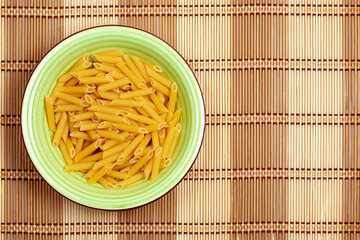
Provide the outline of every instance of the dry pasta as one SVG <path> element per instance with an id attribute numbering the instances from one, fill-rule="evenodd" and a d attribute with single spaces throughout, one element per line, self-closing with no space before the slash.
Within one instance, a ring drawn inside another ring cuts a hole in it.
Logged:
<path id="1" fill-rule="evenodd" d="M 144 179 L 156 180 L 163 168 L 168 166 L 173 161 L 173 157 L 181 132 L 180 122 L 182 110 L 177 108 L 179 90 L 177 84 L 170 81 L 163 73 L 159 66 L 145 62 L 140 57 L 127 55 L 120 50 L 115 49 L 92 56 L 93 62 L 88 54 L 83 55 L 68 72 L 61 76 L 49 96 L 45 96 L 46 116 L 50 130 L 54 133 L 52 141 L 52 145 L 59 148 L 66 164 L 64 171 L 68 172 L 81 171 L 88 184 L 98 183 L 109 189 L 123 188 Z"/>

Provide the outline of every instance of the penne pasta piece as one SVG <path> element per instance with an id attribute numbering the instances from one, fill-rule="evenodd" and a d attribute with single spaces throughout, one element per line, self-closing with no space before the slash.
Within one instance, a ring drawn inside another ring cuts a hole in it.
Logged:
<path id="1" fill-rule="evenodd" d="M 67 165 L 68 164 L 72 164 L 73 162 L 69 152 L 68 152 L 65 142 L 61 139 L 59 143 L 59 148 L 62 155 Z"/>
<path id="2" fill-rule="evenodd" d="M 82 170 L 88 170 L 92 168 L 94 164 L 94 162 L 84 162 L 82 163 L 68 164 L 64 169 L 65 172 L 70 172 Z"/>
<path id="3" fill-rule="evenodd" d="M 171 86 L 169 100 L 168 104 L 168 108 L 169 112 L 174 113 L 177 100 L 177 98 L 178 88 L 176 83 L 173 83 Z"/>
<path id="4" fill-rule="evenodd" d="M 145 101 L 139 101 L 129 100 L 119 99 L 116 99 L 112 100 L 109 104 L 109 105 L 125 107 L 140 107 L 144 105 L 145 103 Z"/>
<path id="5" fill-rule="evenodd" d="M 113 166 L 109 166 L 107 165 L 105 166 L 99 170 L 88 179 L 87 182 L 89 184 L 93 184 L 99 180 L 101 178 L 108 172 L 111 171 L 111 170 Z"/>
<path id="6" fill-rule="evenodd" d="M 127 77 L 118 70 L 116 71 L 112 71 L 107 74 L 109 76 L 114 77 L 112 78 L 120 80 Z"/>
<path id="7" fill-rule="evenodd" d="M 153 88 L 145 88 L 147 89 L 143 89 L 132 91 L 126 92 L 121 94 L 120 97 L 120 99 L 128 99 L 142 96 L 149 95 L 155 92 L 155 89 Z"/>
<path id="8" fill-rule="evenodd" d="M 67 137 L 69 133 L 69 125 L 68 120 L 65 125 L 64 130 L 61 137 L 64 141 L 66 144 L 67 140 L 67 138 L 69 137 Z"/>
<path id="9" fill-rule="evenodd" d="M 147 66 L 146 67 L 147 72 L 149 76 L 149 77 L 154 79 L 161 84 L 168 88 L 170 88 L 172 83 L 171 82 L 170 80 L 164 77 L 160 74 L 154 71 L 151 67 Z"/>
<path id="10" fill-rule="evenodd" d="M 96 112 L 100 112 L 103 113 L 118 116 L 116 115 L 120 115 L 121 111 L 120 109 L 115 108 L 107 106 L 91 105 L 88 109 L 88 110 Z M 98 118 L 102 119 L 99 115 L 95 114 Z M 103 119 L 104 120 L 110 120 L 108 119 Z"/>
<path id="11" fill-rule="evenodd" d="M 97 130 L 97 133 L 102 137 L 111 139 L 116 140 L 120 142 L 124 141 L 125 139 L 128 135 L 129 134 L 125 132 L 120 134 L 116 133 L 106 130 Z"/>
<path id="12" fill-rule="evenodd" d="M 99 129 L 103 129 L 110 128 L 112 126 L 112 122 L 108 121 L 102 121 L 98 126 L 97 128 Z"/>
<path id="13" fill-rule="evenodd" d="M 74 158 L 75 154 L 76 154 L 74 146 L 71 140 L 71 138 L 70 140 L 68 136 L 67 136 L 68 138 L 66 142 L 66 146 L 67 150 L 70 155 L 71 158 Z"/>
<path id="14" fill-rule="evenodd" d="M 145 65 L 149 67 L 154 70 L 154 71 L 158 73 L 162 73 L 163 72 L 160 66 L 150 63 L 145 63 Z"/>
<path id="15" fill-rule="evenodd" d="M 92 87 L 86 86 L 65 86 L 60 89 L 60 92 L 65 93 L 91 93 L 95 92 L 96 89 Z"/>
<path id="16" fill-rule="evenodd" d="M 170 165 L 171 161 L 171 159 L 169 159 L 163 158 L 161 161 L 160 165 L 160 169 L 162 169 Z"/>
<path id="17" fill-rule="evenodd" d="M 99 160 L 102 159 L 103 155 L 103 152 L 98 152 L 98 153 L 91 155 L 80 160 L 79 163 L 82 162 L 80 163 L 87 162 L 94 162 Z"/>
<path id="18" fill-rule="evenodd" d="M 136 74 L 127 67 L 125 63 L 117 63 L 116 65 L 121 71 L 123 73 L 128 77 L 130 81 L 132 81 L 135 85 L 141 89 L 143 89 L 147 88 L 146 83 L 147 82 L 143 79 L 140 79 Z"/>
<path id="19" fill-rule="evenodd" d="M 83 147 L 84 139 L 78 138 L 77 139 L 75 147 L 75 153 L 77 154 L 81 151 Z"/>
<path id="20" fill-rule="evenodd" d="M 79 81 L 84 84 L 92 84 L 107 83 L 114 82 L 114 79 L 110 76 L 96 76 L 92 77 L 85 77 L 79 78 Z"/>
<path id="21" fill-rule="evenodd" d="M 144 83 L 146 87 L 146 81 L 145 79 L 137 68 L 136 66 L 129 55 L 124 55 L 124 59 L 126 64 L 131 71 L 136 75 L 139 80 L 140 78 L 140 81 Z"/>
<path id="22" fill-rule="evenodd" d="M 95 116 L 94 112 L 82 112 L 84 113 L 79 113 L 70 117 L 70 121 L 72 122 L 76 122 L 84 120 L 87 120 L 93 118 Z"/>
<path id="23" fill-rule="evenodd" d="M 68 102 L 61 99 L 56 99 L 55 104 L 56 105 L 64 105 L 65 104 L 69 105 L 72 104 Z"/>
<path id="24" fill-rule="evenodd" d="M 103 150 L 104 151 L 118 144 L 119 142 L 120 141 L 109 139 L 101 146 L 102 151 Z"/>
<path id="25" fill-rule="evenodd" d="M 152 118 L 158 122 L 159 123 L 165 122 L 164 121 L 160 116 L 155 110 L 151 108 L 149 104 L 144 104 L 142 107 L 143 110 L 146 110 L 144 111 L 152 117 L 150 118 Z"/>
<path id="26" fill-rule="evenodd" d="M 55 116 L 55 124 L 58 124 L 62 115 L 62 112 L 56 112 L 54 118 Z"/>
<path id="27" fill-rule="evenodd" d="M 111 164 L 115 162 L 119 156 L 121 154 L 117 153 L 110 156 L 106 157 L 104 157 L 99 161 L 94 164 L 93 169 L 97 170 L 103 167 L 107 164 Z"/>
<path id="28" fill-rule="evenodd" d="M 85 100 L 83 100 L 80 98 L 78 98 L 68 94 L 60 92 L 57 92 L 55 95 L 57 98 L 62 99 L 66 101 L 83 107 L 88 106 L 88 105 Z"/>
<path id="29" fill-rule="evenodd" d="M 111 156 L 122 151 L 129 145 L 131 141 L 126 141 L 108 149 L 103 152 L 103 156 L 104 158 L 107 157 Z"/>
<path id="30" fill-rule="evenodd" d="M 162 152 L 162 147 L 158 147 L 155 151 L 154 154 L 152 170 L 150 180 L 153 181 L 158 177 L 159 173 L 161 160 Z"/>
<path id="31" fill-rule="evenodd" d="M 167 128 L 168 126 L 166 122 L 165 121 L 160 123 L 159 123 L 145 126 L 144 128 L 149 132 L 159 131 L 160 130 L 164 128 Z"/>
<path id="32" fill-rule="evenodd" d="M 166 156 L 164 156 L 168 159 L 172 159 L 173 154 L 177 145 L 181 132 L 181 126 L 178 122 L 175 128 L 176 128 L 176 130 L 175 135 L 173 141 L 172 141 L 169 149 Z"/>
<path id="33" fill-rule="evenodd" d="M 162 157 L 160 158 L 166 158 L 168 155 L 169 151 L 171 147 L 172 142 L 174 142 L 175 136 L 178 128 L 174 127 L 170 129 L 169 130 L 163 145 Z"/>
<path id="34" fill-rule="evenodd" d="M 96 132 L 98 131 L 90 130 L 85 131 L 87 132 L 90 137 L 94 140 L 100 139 L 100 135 Z"/>
<path id="35" fill-rule="evenodd" d="M 69 87 L 77 85 L 79 82 L 77 78 L 74 78 L 70 79 L 70 80 L 66 82 L 65 86 Z"/>
<path id="36" fill-rule="evenodd" d="M 154 104 L 160 113 L 161 114 L 163 114 L 169 112 L 170 110 L 164 106 L 161 100 L 158 96 L 158 95 L 154 93 L 150 95 L 149 95 Z"/>
<path id="37" fill-rule="evenodd" d="M 173 118 L 169 123 L 169 129 L 175 127 L 176 125 L 179 121 L 182 113 L 182 109 L 178 109 L 180 110 L 175 111 Z"/>
<path id="38" fill-rule="evenodd" d="M 145 176 L 144 173 L 141 172 L 136 174 L 135 175 L 117 183 L 115 187 L 122 188 L 124 188 L 137 182 L 143 179 L 144 179 Z"/>
<path id="39" fill-rule="evenodd" d="M 97 96 L 94 94 L 86 94 L 84 97 L 85 101 L 90 105 L 92 105 L 97 104 L 96 100 Z"/>
<path id="40" fill-rule="evenodd" d="M 83 106 L 76 105 L 72 105 L 72 104 L 70 105 L 58 105 L 54 108 L 54 112 L 58 112 L 73 111 L 79 111 L 83 109 Z"/>
<path id="41" fill-rule="evenodd" d="M 135 156 L 140 155 L 144 150 L 152 138 L 152 134 L 146 134 L 142 141 L 141 142 L 135 150 L 134 153 Z"/>
<path id="42" fill-rule="evenodd" d="M 97 55 L 111 56 L 115 56 L 120 57 L 124 55 L 123 51 L 116 49 L 115 50 L 111 50 L 106 52 L 98 53 Z"/>
<path id="43" fill-rule="evenodd" d="M 54 103 L 56 99 L 55 94 L 60 91 L 60 89 L 66 84 L 63 82 L 57 82 L 53 90 L 50 95 L 50 97 L 53 101 L 53 103 Z"/>
<path id="44" fill-rule="evenodd" d="M 146 180 L 149 179 L 152 169 L 153 165 L 153 157 L 147 164 L 144 170 L 145 178 Z"/>
<path id="45" fill-rule="evenodd" d="M 153 131 L 155 132 L 151 132 L 152 140 L 152 144 L 154 152 L 160 145 L 159 140 L 159 132 L 157 131 Z"/>
<path id="46" fill-rule="evenodd" d="M 80 65 L 81 65 L 86 62 L 89 62 L 89 54 L 86 54 L 82 55 L 79 59 L 73 66 L 70 70 L 71 71 L 73 70 Z"/>
<path id="47" fill-rule="evenodd" d="M 120 57 L 115 56 L 103 55 L 95 54 L 97 55 L 93 55 L 93 59 L 94 59 L 102 63 L 112 63 L 116 64 L 117 63 L 121 63 L 125 61 Z"/>
<path id="48" fill-rule="evenodd" d="M 121 74 L 119 69 L 116 67 L 114 67 L 110 65 L 103 63 L 94 63 L 94 67 L 99 70 L 106 73 L 113 72 L 117 72 L 124 76 L 125 78 L 125 75 Z"/>
<path id="49" fill-rule="evenodd" d="M 168 88 L 155 80 L 154 79 L 150 77 L 150 83 L 153 88 L 167 96 L 171 95 L 170 94 L 170 92 L 169 88 Z"/>
<path id="50" fill-rule="evenodd" d="M 131 56 L 132 60 L 137 68 L 138 70 L 141 74 L 143 78 L 144 79 L 148 82 L 149 81 L 149 77 L 148 75 L 144 64 L 139 57 L 135 56 Z"/>
<path id="51" fill-rule="evenodd" d="M 74 69 L 69 71 L 81 71 L 86 69 L 92 66 L 92 63 L 90 62 L 85 62 L 73 68 Z M 64 82 L 64 83 L 70 80 L 70 79 L 74 76 L 69 73 L 71 72 L 67 72 L 67 73 L 61 76 L 58 81 L 60 82 Z"/>
<path id="52" fill-rule="evenodd" d="M 168 113 L 165 120 L 168 124 L 173 118 L 173 113 L 169 112 Z"/>
<path id="53" fill-rule="evenodd" d="M 159 131 L 159 143 L 161 147 L 162 145 L 163 147 L 164 143 L 166 136 L 165 131 L 166 133 L 165 129 L 161 129 L 163 130 Z"/>
<path id="54" fill-rule="evenodd" d="M 144 134 L 140 134 L 130 142 L 122 152 L 117 160 L 121 162 L 122 161 L 126 158 L 133 152 L 143 139 L 144 138 Z"/>
<path id="55" fill-rule="evenodd" d="M 166 100 L 166 96 L 161 92 L 157 91 L 156 93 L 159 98 L 164 105 L 165 105 Z"/>
<path id="56" fill-rule="evenodd" d="M 66 112 L 65 111 L 62 115 L 56 130 L 54 135 L 53 138 L 53 146 L 56 147 L 58 146 L 61 138 L 65 129 L 66 123 L 67 125 L 67 117 L 68 117 Z"/>
<path id="57" fill-rule="evenodd" d="M 101 112 L 94 112 L 94 113 L 99 119 L 113 122 L 118 123 L 128 124 L 129 126 L 130 122 L 129 119 L 125 117 L 121 116 L 117 116 Z M 122 110 L 120 110 L 116 109 L 119 111 L 120 114 Z"/>
<path id="58" fill-rule="evenodd" d="M 54 112 L 53 103 L 52 99 L 48 96 L 46 96 L 45 99 L 46 114 L 49 127 L 51 131 L 55 132 L 56 130 L 55 117 Z"/>
<path id="59" fill-rule="evenodd" d="M 99 94 L 102 98 L 110 100 L 119 99 L 119 94 L 112 92 L 110 92 L 98 91 Z"/>
<path id="60" fill-rule="evenodd" d="M 133 176 L 136 173 L 153 157 L 153 151 L 151 148 L 146 154 L 142 156 L 140 160 L 133 165 L 132 166 L 129 170 L 129 177 Z"/>
<path id="61" fill-rule="evenodd" d="M 139 114 L 127 111 L 122 111 L 120 114 L 125 117 L 129 119 L 131 119 L 142 123 L 149 124 L 156 124 L 156 121 L 150 118 L 143 116 Z"/>
<path id="62" fill-rule="evenodd" d="M 125 86 L 129 84 L 131 82 L 126 78 L 122 78 L 122 79 L 114 81 L 114 82 L 103 84 L 97 88 L 99 89 L 97 90 L 103 91 L 107 91 L 112 90 L 116 88 Z"/>
<path id="63" fill-rule="evenodd" d="M 97 104 L 100 106 L 108 105 L 110 102 L 109 100 L 101 99 L 96 99 Z"/>
<path id="64" fill-rule="evenodd" d="M 139 134 L 145 134 L 149 132 L 143 127 L 130 125 L 118 123 L 113 123 L 113 126 L 120 130 L 127 131 L 127 132 L 131 132 Z"/>
<path id="65" fill-rule="evenodd" d="M 88 156 L 93 153 L 96 149 L 100 147 L 102 141 L 99 139 L 92 143 L 88 146 L 75 156 L 75 163 L 79 162 L 82 159 Z"/>
<path id="66" fill-rule="evenodd" d="M 112 177 L 108 175 L 105 175 L 103 178 L 107 179 L 112 185 L 113 183 L 113 188 L 114 186 L 117 182 L 117 180 L 116 180 Z"/>
<path id="67" fill-rule="evenodd" d="M 101 71 L 95 68 L 91 68 L 93 69 L 89 69 L 78 71 L 75 72 L 75 71 L 70 72 L 71 75 L 77 78 L 84 77 L 93 76 L 101 72 Z"/>
<path id="68" fill-rule="evenodd" d="M 115 188 L 114 184 L 113 184 L 108 180 L 104 177 L 102 177 L 97 181 L 106 188 L 109 189 L 113 189 Z"/>
<path id="69" fill-rule="evenodd" d="M 80 131 L 85 131 L 97 129 L 100 123 L 96 122 L 83 122 L 80 127 Z"/>
<path id="70" fill-rule="evenodd" d="M 82 178 L 88 179 L 89 178 L 94 175 L 97 171 L 98 170 L 90 169 Z"/>
<path id="71" fill-rule="evenodd" d="M 115 171 L 114 169 L 108 173 L 108 175 L 114 178 L 119 179 L 127 179 L 129 176 L 127 172 L 123 172 Z"/>
<path id="72" fill-rule="evenodd" d="M 89 141 L 93 141 L 93 140 L 87 133 L 83 132 L 82 132 L 77 131 L 73 132 L 69 135 L 72 137 L 78 138 L 79 139 L 83 139 Z"/>

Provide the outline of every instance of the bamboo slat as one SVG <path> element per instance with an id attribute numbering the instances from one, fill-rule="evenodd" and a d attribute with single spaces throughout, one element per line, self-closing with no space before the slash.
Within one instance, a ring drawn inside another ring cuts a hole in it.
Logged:
<path id="1" fill-rule="evenodd" d="M 358 75 L 360 50 L 359 44 L 360 22 L 359 1 L 337 0 L 282 0 L 278 1 L 260 0 L 237 1 L 233 0 L 150 0 L 126 1 L 110 0 L 1 0 L 0 5 L 0 58 L 0 180 L 0 239 L 207 239 L 360 239 L 360 167 L 359 112 L 360 100 Z M 105 24 L 119 24 L 133 26 L 149 31 L 167 41 L 182 54 L 196 75 L 203 93 L 206 107 L 206 125 L 204 142 L 194 166 L 180 184 L 166 196 L 146 206 L 126 211 L 102 211 L 83 207 L 64 198 L 47 185 L 34 168 L 26 152 L 21 136 L 20 116 L 23 93 L 31 73 L 42 56 L 55 44 L 67 36 L 85 28 Z"/>

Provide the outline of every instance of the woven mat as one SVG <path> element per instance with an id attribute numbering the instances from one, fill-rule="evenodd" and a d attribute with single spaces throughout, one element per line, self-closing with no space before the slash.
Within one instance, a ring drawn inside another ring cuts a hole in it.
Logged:
<path id="1" fill-rule="evenodd" d="M 227 239 L 360 239 L 360 167 L 359 108 L 360 104 L 358 67 L 360 54 L 359 33 L 360 23 L 359 10 L 353 1 L 330 0 L 284 1 L 222 1 L 218 0 L 186 1 L 155 0 L 151 1 L 83 0 L 1 0 L 1 41 L 0 110 L 1 116 L 0 141 L 1 192 L 0 199 L 1 239 Z M 207 116 L 204 142 L 199 156 L 191 171 L 175 189 L 159 200 L 143 207 L 127 211 L 100 211 L 81 206 L 64 198 L 47 185 L 34 168 L 26 152 L 21 136 L 20 119 L 22 96 L 32 71 L 45 52 L 66 36 L 85 28 L 103 24 L 123 24 L 147 30 L 166 40 L 182 54 L 194 70 L 204 94 Z"/>

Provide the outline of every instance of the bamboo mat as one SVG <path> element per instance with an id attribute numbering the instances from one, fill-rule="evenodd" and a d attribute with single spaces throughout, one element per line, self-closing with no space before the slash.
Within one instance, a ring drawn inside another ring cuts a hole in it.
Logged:
<path id="1" fill-rule="evenodd" d="M 1 0 L 0 43 L 1 62 L 0 109 L 1 117 L 0 140 L 1 192 L 0 199 L 1 239 L 238 239 L 360 239 L 360 120 L 359 45 L 360 23 L 358 2 L 335 0 L 274 1 L 259 0 L 237 1 L 203 0 L 199 1 L 141 0 L 134 1 L 100 0 L 89 1 L 81 0 Z M 192 169 L 181 183 L 166 196 L 151 204 L 129 211 L 102 211 L 83 207 L 64 198 L 47 185 L 34 168 L 26 152 L 21 136 L 20 115 L 23 92 L 32 71 L 45 52 L 66 36 L 85 28 L 103 24 L 120 24 L 133 26 L 150 31 L 168 42 L 182 54 L 195 72 L 203 92 L 206 105 L 206 122 L 205 137 L 201 151 Z"/>

